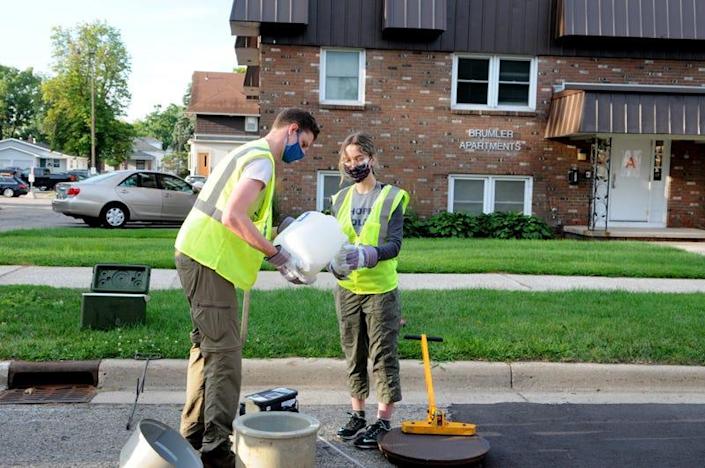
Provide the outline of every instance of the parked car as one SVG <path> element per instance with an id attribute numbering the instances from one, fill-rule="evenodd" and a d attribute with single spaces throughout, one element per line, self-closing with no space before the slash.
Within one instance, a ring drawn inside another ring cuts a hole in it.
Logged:
<path id="1" fill-rule="evenodd" d="M 24 168 L 16 167 L 6 167 L 1 169 L 0 168 L 0 173 L 5 174 L 9 174 L 16 177 L 21 178 L 22 174 L 25 169 Z"/>
<path id="2" fill-rule="evenodd" d="M 68 173 L 70 175 L 76 177 L 76 181 L 80 181 L 91 177 L 95 175 L 90 172 L 90 170 L 86 169 L 77 169 L 73 170 L 69 170 Z"/>
<path id="3" fill-rule="evenodd" d="M 205 183 L 207 179 L 207 177 L 202 175 L 190 175 L 186 176 L 185 181 L 191 184 L 195 187 L 200 188 L 202 188 Z"/>
<path id="4" fill-rule="evenodd" d="M 71 184 L 52 201 L 53 210 L 82 220 L 90 226 L 103 226 L 111 228 L 123 227 L 127 221 L 167 222 L 181 222 L 186 218 L 196 199 L 198 189 L 174 175 L 153 171 L 128 170 L 105 173 Z"/>
<path id="5" fill-rule="evenodd" d="M 65 194 L 69 187 L 76 182 L 60 182 L 55 185 L 54 189 L 57 195 L 57 198 L 65 198 Z M 87 177 L 82 173 L 83 169 L 78 171 L 69 171 L 69 173 L 78 177 L 77 181 L 81 181 L 91 177 L 96 177 L 88 171 L 85 171 L 89 173 Z M 76 172 L 76 174 L 73 173 Z"/>
<path id="6" fill-rule="evenodd" d="M 33 168 L 25 169 L 22 174 L 21 178 L 27 183 L 29 183 L 29 174 L 33 169 L 34 179 L 33 186 L 42 190 L 53 190 L 56 184 L 62 182 L 70 182 L 78 180 L 77 176 L 66 173 L 51 173 L 49 168 L 35 167 Z"/>
<path id="7" fill-rule="evenodd" d="M 29 187 L 20 179 L 10 173 L 0 172 L 0 193 L 5 197 L 11 198 L 12 197 L 18 197 L 21 195 L 27 194 Z"/>

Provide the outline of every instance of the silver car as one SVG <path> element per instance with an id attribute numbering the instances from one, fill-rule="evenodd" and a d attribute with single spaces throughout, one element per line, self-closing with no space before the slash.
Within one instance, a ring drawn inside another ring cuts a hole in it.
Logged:
<path id="1" fill-rule="evenodd" d="M 73 183 L 64 190 L 58 191 L 57 196 L 52 202 L 53 211 L 84 220 L 89 226 L 103 226 L 113 228 L 122 227 L 129 221 L 168 222 L 181 222 L 186 218 L 196 199 L 198 190 L 183 180 L 170 174 L 151 171 L 129 170 L 106 173 Z"/>

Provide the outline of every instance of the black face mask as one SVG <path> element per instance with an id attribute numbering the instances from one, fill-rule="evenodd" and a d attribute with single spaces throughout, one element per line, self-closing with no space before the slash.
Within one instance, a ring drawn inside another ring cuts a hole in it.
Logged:
<path id="1" fill-rule="evenodd" d="M 371 171 L 371 165 L 367 162 L 358 165 L 352 168 L 348 168 L 346 165 L 344 168 L 345 173 L 353 180 L 357 183 L 362 181 L 368 176 Z"/>

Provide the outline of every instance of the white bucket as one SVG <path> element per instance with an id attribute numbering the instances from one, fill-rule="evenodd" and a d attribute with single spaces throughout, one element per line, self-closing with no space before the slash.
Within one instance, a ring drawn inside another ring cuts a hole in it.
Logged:
<path id="1" fill-rule="evenodd" d="M 274 245 L 282 245 L 285 249 L 298 257 L 301 261 L 301 270 L 307 277 L 313 277 L 327 265 L 348 239 L 336 219 L 332 216 L 311 210 L 302 214 L 274 239 Z"/>
<path id="2" fill-rule="evenodd" d="M 317 434 L 321 423 L 313 417 L 299 413 L 280 411 L 270 411 L 268 412 L 257 412 L 237 417 L 233 424 L 236 440 L 237 467 L 256 468 L 306 468 L 315 466 L 316 440 Z"/>
<path id="3" fill-rule="evenodd" d="M 120 453 L 120 468 L 203 468 L 199 453 L 176 431 L 168 426 L 158 421 L 150 419 L 142 419 Z"/>

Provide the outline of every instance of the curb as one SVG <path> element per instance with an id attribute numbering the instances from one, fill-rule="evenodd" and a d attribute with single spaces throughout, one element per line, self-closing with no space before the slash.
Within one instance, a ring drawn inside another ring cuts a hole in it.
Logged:
<path id="1" fill-rule="evenodd" d="M 607 392 L 666 393 L 703 393 L 705 386 L 705 366 L 521 362 L 511 363 L 472 361 L 435 363 L 432 370 L 434 387 L 466 392 Z M 277 359 L 243 359 L 243 384 L 249 387 L 262 387 L 292 386 L 323 390 L 346 390 L 346 365 L 343 359 L 293 358 Z M 133 391 L 145 368 L 145 361 L 125 359 L 103 359 L 98 364 L 98 391 Z M 187 363 L 186 359 L 160 359 L 149 361 L 145 381 L 145 388 L 154 391 L 185 390 Z M 400 365 L 402 388 L 424 388 L 424 375 L 422 362 L 417 360 L 401 360 Z M 9 371 L 13 361 L 0 361 L 0 390 L 7 388 Z M 67 361 L 66 373 L 75 366 L 76 361 Z M 61 371 L 62 365 L 57 361 L 51 368 L 55 371 Z"/>
<path id="2" fill-rule="evenodd" d="M 523 362 L 511 363 L 472 361 L 436 363 L 432 369 L 434 386 L 467 391 L 561 392 L 591 392 L 602 391 L 625 392 L 702 392 L 705 387 L 705 366 L 566 363 Z M 342 359 L 286 358 L 282 359 L 243 359 L 243 383 L 251 387 L 299 386 L 314 389 L 345 388 L 346 365 Z M 101 361 L 99 373 L 99 390 L 131 390 L 144 369 L 144 361 L 106 359 Z M 155 390 L 172 389 L 185 389 L 187 360 L 166 359 L 149 362 L 145 387 Z M 401 388 L 424 388 L 424 375 L 422 362 L 417 360 L 400 360 Z"/>
<path id="3" fill-rule="evenodd" d="M 314 389 L 346 388 L 346 365 L 343 359 L 285 358 L 283 359 L 242 359 L 243 383 L 250 387 L 299 386 Z M 475 362 L 463 361 L 439 364 L 433 368 L 433 383 L 440 386 L 466 389 L 499 390 L 510 387 L 510 369 L 507 363 Z M 132 390 L 144 371 L 144 361 L 106 359 L 101 361 L 99 369 L 99 390 L 109 391 Z M 174 389 L 186 389 L 187 360 L 162 359 L 149 362 L 144 388 L 155 390 Z M 402 387 L 411 388 L 424 388 L 424 374 L 422 362 L 415 360 L 401 360 L 400 365 Z"/>

